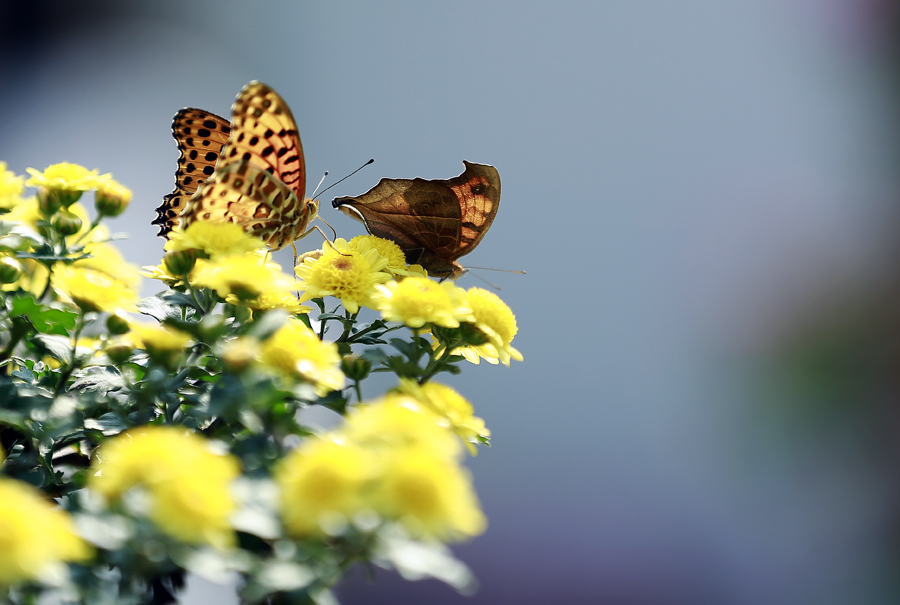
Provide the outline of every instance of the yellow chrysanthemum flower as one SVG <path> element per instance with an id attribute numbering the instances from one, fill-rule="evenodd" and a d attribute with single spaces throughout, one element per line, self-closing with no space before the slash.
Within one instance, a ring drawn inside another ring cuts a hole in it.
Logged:
<path id="1" fill-rule="evenodd" d="M 411 277 L 399 282 L 390 282 L 378 286 L 378 293 L 374 300 L 376 307 L 386 320 L 401 322 L 412 328 L 420 328 L 427 324 L 433 324 L 444 327 L 453 328 L 459 327 L 460 321 L 471 321 L 473 317 L 465 301 L 465 292 L 450 281 L 438 283 L 425 277 Z"/>
<path id="2" fill-rule="evenodd" d="M 64 265 L 59 263 L 54 266 L 51 281 L 53 287 L 73 301 L 85 312 L 96 311 L 116 312 L 118 310 L 134 310 L 137 300 L 137 294 L 132 288 L 118 280 L 106 274 L 90 269 Z"/>
<path id="3" fill-rule="evenodd" d="M 261 293 L 258 297 L 249 303 L 244 303 L 248 306 L 256 310 L 261 310 L 282 309 L 293 315 L 308 313 L 313 309 L 310 306 L 302 305 L 293 291 L 281 291 L 273 290 L 273 291 Z"/>
<path id="4" fill-rule="evenodd" d="M 317 335 L 298 319 L 289 318 L 282 327 L 263 343 L 261 358 L 262 363 L 287 374 L 297 376 L 315 385 L 317 393 L 322 396 L 333 390 L 343 389 L 345 378 L 340 369 L 341 358 L 336 344 L 321 342 Z"/>
<path id="5" fill-rule="evenodd" d="M 0 477 L 0 587 L 23 581 L 39 579 L 41 575 L 65 561 L 83 561 L 92 557 L 92 550 L 76 533 L 70 517 L 66 512 L 50 503 L 38 490 L 23 482 Z"/>
<path id="6" fill-rule="evenodd" d="M 369 461 L 361 449 L 351 444 L 325 438 L 321 439 L 309 439 L 283 459 L 276 468 L 274 475 L 281 492 L 281 515 L 289 532 L 297 538 L 322 532 L 333 534 L 340 530 L 351 516 L 364 507 L 362 488 L 368 474 Z"/>
<path id="7" fill-rule="evenodd" d="M 86 245 L 85 251 L 92 256 L 76 261 L 71 265 L 77 268 L 86 268 L 104 273 L 116 279 L 134 290 L 139 288 L 141 279 L 136 265 L 127 262 L 116 247 L 106 242 L 94 243 Z"/>
<path id="8" fill-rule="evenodd" d="M 0 218 L 4 222 L 15 222 L 20 223 L 34 229 L 38 220 L 45 218 L 41 214 L 38 205 L 37 197 L 29 197 L 12 207 L 11 211 Z"/>
<path id="9" fill-rule="evenodd" d="M 511 358 L 523 362 L 523 355 L 510 344 L 518 331 L 515 316 L 509 307 L 494 293 L 480 288 L 474 287 L 466 291 L 466 301 L 472 310 L 475 325 L 485 336 L 488 340 L 486 344 L 461 347 L 453 350 L 452 353 L 464 356 L 471 363 L 478 364 L 481 357 L 492 364 L 502 363 L 509 367 Z"/>
<path id="10" fill-rule="evenodd" d="M 179 226 L 173 229 L 169 234 L 169 239 L 164 247 L 168 252 L 194 249 L 203 251 L 212 259 L 234 256 L 241 256 L 248 252 L 265 248 L 265 244 L 262 240 L 248 234 L 238 225 L 231 223 L 196 221 L 184 229 Z"/>
<path id="11" fill-rule="evenodd" d="M 446 422 L 448 427 L 465 442 L 471 454 L 475 455 L 477 451 L 474 445 L 479 443 L 479 437 L 488 438 L 490 434 L 482 419 L 473 415 L 473 405 L 456 391 L 450 387 L 439 383 L 431 382 L 419 386 L 415 380 L 401 378 L 398 391 L 409 395 L 415 398 L 441 417 Z"/>
<path id="12" fill-rule="evenodd" d="M 148 324 L 137 322 L 128 322 L 132 330 L 124 337 L 123 342 L 130 342 L 141 348 L 145 349 L 150 357 L 159 363 L 166 366 L 175 366 L 186 348 L 192 343 L 191 336 L 174 328 L 168 326 L 156 324 Z"/>
<path id="13" fill-rule="evenodd" d="M 230 340 L 222 344 L 219 349 L 219 357 L 223 362 L 227 368 L 233 371 L 243 371 L 254 363 L 259 359 L 261 352 L 261 344 L 257 338 L 250 336 L 241 336 Z"/>
<path id="14" fill-rule="evenodd" d="M 384 466 L 383 473 L 378 479 L 373 500 L 376 508 L 384 517 L 397 519 L 414 535 L 437 538 L 444 541 L 463 539 L 481 534 L 486 528 L 486 519 L 481 510 L 467 471 L 452 459 L 436 455 L 432 449 L 425 447 L 412 447 L 394 450 Z"/>
<path id="15" fill-rule="evenodd" d="M 229 486 L 240 474 L 239 464 L 234 456 L 213 452 L 207 439 L 181 428 L 166 426 L 147 426 L 127 431 L 103 444 L 98 453 L 97 473 L 89 478 L 89 487 L 113 501 L 131 488 L 142 485 L 151 498 L 150 517 L 164 533 L 186 542 L 195 544 L 204 543 L 219 547 L 230 546 L 235 540 L 228 519 L 236 507 Z"/>
<path id="16" fill-rule="evenodd" d="M 388 261 L 383 270 L 394 276 L 406 277 L 411 276 L 418 276 L 427 277 L 425 270 L 419 265 L 407 266 L 405 254 L 401 248 L 393 241 L 371 235 L 360 235 L 351 239 L 348 244 L 349 249 L 357 251 L 364 254 L 373 249 L 377 251 L 379 255 Z"/>
<path id="17" fill-rule="evenodd" d="M 449 429 L 447 422 L 416 399 L 406 394 L 391 391 L 384 397 L 375 401 L 354 407 L 348 415 L 343 431 L 351 440 L 364 446 L 375 452 L 389 452 L 398 448 L 415 446 L 433 449 L 437 455 L 454 458 L 461 454 L 460 442 Z"/>
<path id="18" fill-rule="evenodd" d="M 183 284 L 183 279 L 179 276 L 173 275 L 169 270 L 165 262 L 162 262 L 154 266 L 147 265 L 140 268 L 139 274 L 143 276 L 163 282 L 167 286 L 172 288 Z"/>
<path id="19" fill-rule="evenodd" d="M 25 170 L 32 176 L 26 182 L 26 186 L 51 190 L 74 191 L 84 192 L 95 189 L 109 179 L 110 175 L 99 175 L 97 169 L 89 170 L 79 165 L 64 162 L 48 166 L 42 173 L 32 167 Z"/>
<path id="20" fill-rule="evenodd" d="M 197 263 L 189 278 L 192 284 L 213 289 L 223 298 L 231 302 L 253 306 L 253 301 L 266 294 L 287 294 L 297 286 L 295 280 L 280 271 L 281 267 L 270 260 L 266 261 L 266 256 L 254 253 L 249 253 L 242 256 L 221 257 L 206 263 Z"/>
<path id="21" fill-rule="evenodd" d="M 345 240 L 339 238 L 318 257 L 307 256 L 294 270 L 300 279 L 299 287 L 305 291 L 299 300 L 302 302 L 316 297 L 333 296 L 340 299 L 345 309 L 351 313 L 358 313 L 360 306 L 370 306 L 370 300 L 376 285 L 390 280 L 390 275 L 382 271 L 387 265 L 388 261 L 373 248 L 364 253 L 351 249 Z"/>
<path id="22" fill-rule="evenodd" d="M 14 172 L 7 170 L 7 163 L 0 161 L 0 208 L 7 209 L 11 209 L 22 201 L 22 194 L 24 190 L 24 177 L 17 176 Z"/>

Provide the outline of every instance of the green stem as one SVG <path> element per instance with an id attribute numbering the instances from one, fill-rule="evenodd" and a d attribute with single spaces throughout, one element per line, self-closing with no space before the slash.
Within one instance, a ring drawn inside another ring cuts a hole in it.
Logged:
<path id="1" fill-rule="evenodd" d="M 336 342 L 345 342 L 351 331 L 359 312 L 351 314 L 345 311 L 345 315 L 349 321 L 344 322 L 343 331 L 341 335 Z"/>
<path id="2" fill-rule="evenodd" d="M 79 314 L 73 335 L 72 344 L 71 360 L 67 368 L 62 374 L 54 392 L 55 394 L 59 394 L 62 390 L 66 382 L 77 367 L 77 341 L 85 325 L 83 314 Z"/>
<path id="3" fill-rule="evenodd" d="M 360 381 L 355 379 L 354 382 L 354 387 L 358 402 L 361 403 L 363 400 L 361 389 L 361 383 Z"/>
<path id="4" fill-rule="evenodd" d="M 98 215 L 91 223 L 89 229 L 84 233 L 74 242 L 73 247 L 78 245 L 86 237 L 101 223 L 102 217 Z"/>
<path id="5" fill-rule="evenodd" d="M 463 341 L 458 341 L 450 345 L 440 345 L 438 349 L 434 350 L 422 376 L 418 382 L 421 385 L 426 382 L 435 375 L 440 367 L 451 354 L 452 350 Z M 437 355 L 440 351 L 440 356 Z"/>

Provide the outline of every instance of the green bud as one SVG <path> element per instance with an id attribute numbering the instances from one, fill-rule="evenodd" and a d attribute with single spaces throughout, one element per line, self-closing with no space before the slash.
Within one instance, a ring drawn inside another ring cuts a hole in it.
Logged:
<path id="1" fill-rule="evenodd" d="M 164 263 L 168 271 L 175 276 L 181 276 L 189 274 L 193 268 L 196 262 L 197 254 L 195 250 L 181 250 L 167 253 L 164 257 Z"/>
<path id="2" fill-rule="evenodd" d="M 21 263 L 16 259 L 9 256 L 0 258 L 0 283 L 9 284 L 16 282 L 21 277 L 23 270 Z"/>
<path id="3" fill-rule="evenodd" d="M 76 234 L 81 229 L 83 222 L 78 216 L 66 210 L 62 210 L 51 218 L 51 224 L 62 236 L 70 236 Z"/>
<path id="4" fill-rule="evenodd" d="M 123 344 L 113 344 L 106 347 L 105 351 L 107 355 L 114 363 L 119 364 L 123 363 L 129 359 L 133 353 L 133 349 L 131 346 Z"/>
<path id="5" fill-rule="evenodd" d="M 131 329 L 127 319 L 119 312 L 115 312 L 117 313 L 109 315 L 106 321 L 106 327 L 111 335 L 120 335 L 128 333 Z"/>
<path id="6" fill-rule="evenodd" d="M 41 212 L 46 216 L 51 216 L 61 207 L 67 208 L 80 199 L 84 192 L 78 190 L 54 189 L 41 188 L 38 192 L 38 201 Z"/>
<path id="7" fill-rule="evenodd" d="M 355 381 L 360 381 L 365 379 L 370 374 L 371 368 L 371 363 L 364 358 L 358 355 L 347 355 L 341 359 L 341 369 L 348 378 Z"/>
<path id="8" fill-rule="evenodd" d="M 95 194 L 95 206 L 97 211 L 100 216 L 116 217 L 125 210 L 129 203 L 131 198 L 131 192 L 127 189 L 115 183 L 115 186 L 109 185 L 99 188 Z"/>

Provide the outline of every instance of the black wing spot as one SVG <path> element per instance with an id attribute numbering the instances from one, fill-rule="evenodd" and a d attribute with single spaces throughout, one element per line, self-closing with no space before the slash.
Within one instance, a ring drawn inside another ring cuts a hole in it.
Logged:
<path id="1" fill-rule="evenodd" d="M 185 142 L 187 146 L 193 146 L 193 138 L 191 137 L 189 137 L 185 139 Z"/>
<path id="2" fill-rule="evenodd" d="M 205 154 L 205 159 L 208 161 L 212 162 L 216 160 L 218 158 L 218 154 L 215 152 L 207 152 L 206 156 Z"/>
<path id="3" fill-rule="evenodd" d="M 185 171 L 189 173 L 193 172 L 195 169 L 195 165 L 192 163 L 188 163 L 185 167 Z"/>
<path id="4" fill-rule="evenodd" d="M 242 131 L 238 136 L 237 141 L 237 142 L 241 143 L 244 139 L 245 135 Z"/>
<path id="5" fill-rule="evenodd" d="M 288 148 L 284 147 L 283 147 L 278 150 L 276 154 L 278 158 L 282 157 L 288 152 Z"/>
<path id="6" fill-rule="evenodd" d="M 272 129 L 267 129 L 266 133 L 264 135 L 265 138 L 270 138 L 274 135 L 274 131 L 270 130 Z"/>
<path id="7" fill-rule="evenodd" d="M 211 120 L 207 120 L 203 122 L 203 125 L 206 129 L 215 130 L 217 126 L 216 122 L 215 122 Z"/>
<path id="8" fill-rule="evenodd" d="M 245 152 L 242 157 L 243 160 L 249 160 L 252 158 L 252 154 L 249 152 Z"/>
<path id="9" fill-rule="evenodd" d="M 256 146 L 259 142 L 259 138 L 258 136 L 254 136 L 250 139 L 249 144 L 251 146 Z"/>
<path id="10" fill-rule="evenodd" d="M 202 128 L 197 131 L 198 136 L 204 137 L 204 138 L 212 136 L 210 130 L 205 128 Z"/>
<path id="11" fill-rule="evenodd" d="M 191 135 L 191 129 L 190 127 L 186 127 L 181 131 L 186 135 Z"/>
<path id="12" fill-rule="evenodd" d="M 267 109 L 270 107 L 271 107 L 272 103 L 271 100 L 267 99 L 264 99 L 262 103 L 263 107 Z"/>
<path id="13" fill-rule="evenodd" d="M 196 160 L 198 154 L 196 149 L 192 150 L 191 150 L 189 154 L 189 158 L 192 160 Z"/>
<path id="14" fill-rule="evenodd" d="M 213 166 L 207 166 L 203 168 L 203 173 L 208 176 L 211 176 L 215 170 Z"/>
<path id="15" fill-rule="evenodd" d="M 261 155 L 262 157 L 266 157 L 274 152 L 273 146 L 269 146 L 262 150 Z"/>

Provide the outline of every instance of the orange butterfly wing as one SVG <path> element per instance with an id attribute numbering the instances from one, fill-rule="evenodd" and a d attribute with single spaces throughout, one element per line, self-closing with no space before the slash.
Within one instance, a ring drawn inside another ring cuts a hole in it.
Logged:
<path id="1" fill-rule="evenodd" d="M 463 161 L 466 168 L 461 175 L 448 180 L 402 179 L 383 179 L 371 190 L 357 197 L 336 198 L 331 202 L 334 207 L 362 221 L 370 234 L 395 241 L 406 253 L 408 263 L 419 263 L 432 275 L 440 277 L 458 277 L 464 271 L 456 260 L 476 248 L 491 225 L 499 207 L 501 188 L 499 174 L 495 167 Z"/>
<path id="2" fill-rule="evenodd" d="M 295 120 L 287 104 L 278 93 L 265 84 L 254 81 L 246 85 L 239 94 L 232 107 L 233 132 L 221 154 L 219 165 L 244 160 L 256 164 L 271 173 L 291 188 L 300 200 L 304 199 L 306 182 L 305 160 Z"/>
<path id="3" fill-rule="evenodd" d="M 304 156 L 295 121 L 285 101 L 270 86 L 254 81 L 244 86 L 234 102 L 229 134 L 218 149 L 214 161 L 211 148 L 201 157 L 206 163 L 201 166 L 195 162 L 188 164 L 195 149 L 183 150 L 176 179 L 176 191 L 165 198 L 154 224 L 162 224 L 160 235 L 165 235 L 176 225 L 186 226 L 197 220 L 232 222 L 264 240 L 270 248 L 277 250 L 301 237 L 318 211 L 318 202 L 304 199 L 306 179 Z M 182 171 L 182 160 L 189 166 L 201 172 L 207 180 L 188 183 L 194 187 L 188 190 L 178 178 Z M 176 134 L 180 149 L 186 142 Z M 188 110 L 211 115 L 201 110 Z"/>
<path id="4" fill-rule="evenodd" d="M 163 198 L 163 202 L 156 210 L 158 216 L 152 223 L 160 226 L 159 236 L 167 236 L 170 230 L 179 224 L 178 217 L 182 212 L 187 202 L 200 186 L 213 172 L 221 151 L 228 139 L 231 131 L 231 125 L 227 120 L 205 110 L 194 108 L 184 108 L 177 112 L 172 122 L 172 132 L 181 153 L 175 176 L 175 190 Z"/>

